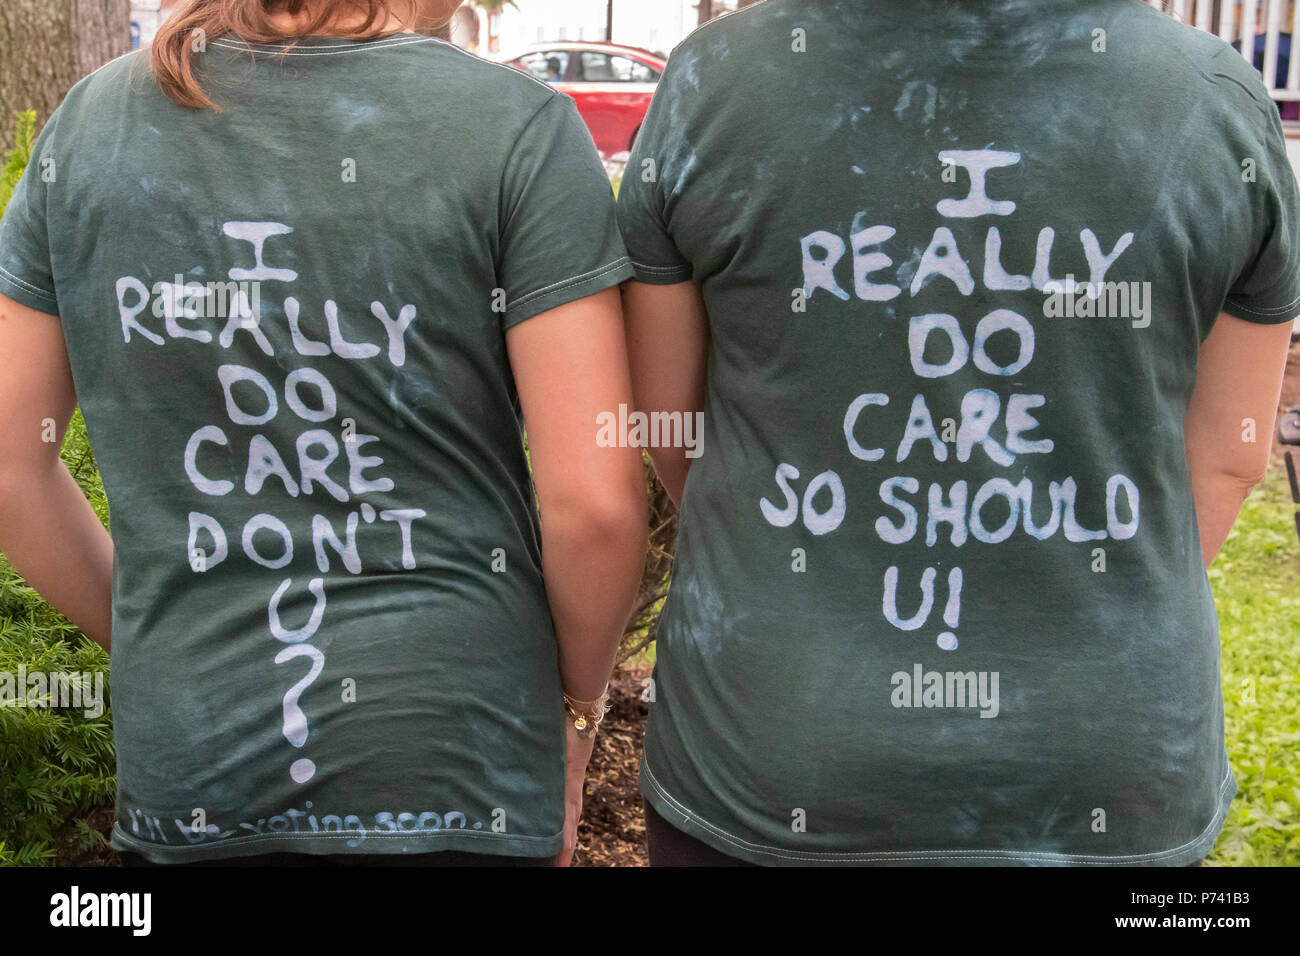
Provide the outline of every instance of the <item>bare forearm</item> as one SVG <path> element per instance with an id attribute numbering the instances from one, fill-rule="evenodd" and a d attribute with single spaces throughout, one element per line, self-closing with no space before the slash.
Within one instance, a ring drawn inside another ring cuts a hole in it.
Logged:
<path id="1" fill-rule="evenodd" d="M 1227 537 L 1245 500 L 1256 482 L 1223 473 L 1206 466 L 1201 466 L 1190 460 L 1192 484 L 1204 566 L 1208 568 L 1213 562 Z"/>
<path id="2" fill-rule="evenodd" d="M 704 410 L 708 378 L 709 341 L 708 317 L 699 288 L 691 281 L 665 286 L 630 281 L 623 286 L 628 350 L 636 408 L 643 413 L 680 415 L 684 421 Z M 688 472 L 694 459 L 687 456 L 685 447 L 662 446 L 650 449 L 657 476 L 674 503 L 680 506 Z"/>
<path id="3" fill-rule="evenodd" d="M 684 449 L 671 447 L 652 449 L 651 456 L 656 474 L 674 504 L 680 508 L 684 487 L 692 460 L 686 456 Z"/>
<path id="4" fill-rule="evenodd" d="M 553 518 L 549 529 L 543 508 L 543 568 L 552 615 L 557 630 L 561 679 L 566 692 L 582 701 L 598 698 L 610 677 L 619 641 L 634 606 L 644 565 L 646 541 L 646 522 L 644 510 L 638 518 L 633 508 L 625 521 L 601 524 Z"/>
<path id="5" fill-rule="evenodd" d="M 60 461 L 49 468 L 48 473 L 5 482 L 0 494 L 0 551 L 39 594 L 108 651 L 111 644 L 111 580 L 113 560 L 113 543 L 66 467 Z"/>
<path id="6" fill-rule="evenodd" d="M 1291 323 L 1259 324 L 1248 322 L 1225 312 L 1219 315 L 1208 337 L 1200 345 L 1196 379 L 1184 425 L 1184 441 L 1193 489 L 1204 564 L 1209 567 L 1225 540 L 1245 499 L 1269 468 L 1270 442 L 1290 341 Z"/>

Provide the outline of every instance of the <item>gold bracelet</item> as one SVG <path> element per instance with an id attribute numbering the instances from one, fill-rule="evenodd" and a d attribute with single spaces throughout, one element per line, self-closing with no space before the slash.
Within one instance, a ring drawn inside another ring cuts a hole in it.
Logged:
<path id="1" fill-rule="evenodd" d="M 609 708 L 609 687 L 608 682 L 600 697 L 592 701 L 579 701 L 566 693 L 562 693 L 567 715 L 581 738 L 588 739 L 595 734 Z"/>

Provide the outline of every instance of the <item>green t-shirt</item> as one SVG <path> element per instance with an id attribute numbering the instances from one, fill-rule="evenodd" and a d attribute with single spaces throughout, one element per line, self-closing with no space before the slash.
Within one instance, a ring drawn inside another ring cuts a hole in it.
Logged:
<path id="1" fill-rule="evenodd" d="M 1129 0 L 988 3 L 771 0 L 703 27 L 673 53 L 620 188 L 619 221 L 640 282 L 699 282 L 711 330 L 703 439 L 685 486 L 675 575 L 661 624 L 641 788 L 659 813 L 718 850 L 759 863 L 1186 864 L 1210 850 L 1236 788 L 1225 753 L 1216 615 L 1202 562 L 1182 430 L 1201 344 L 1221 309 L 1254 322 L 1284 322 L 1300 311 L 1300 208 L 1276 110 L 1249 64 L 1224 43 Z"/>
<path id="2" fill-rule="evenodd" d="M 264 853 L 403 853 L 451 849 L 524 856 L 549 856 L 562 846 L 564 721 L 554 631 L 541 573 L 539 529 L 504 330 L 542 312 L 616 284 L 632 274 L 616 226 L 612 191 L 573 102 L 544 84 L 430 38 L 404 33 L 372 43 L 310 37 L 285 55 L 229 37 L 211 40 L 198 68 L 221 112 L 187 110 L 168 101 L 151 81 L 144 53 L 117 59 L 77 85 L 48 123 L 0 228 L 0 292 L 62 321 L 77 391 L 110 500 L 115 553 L 111 671 L 119 786 L 113 845 L 165 862 Z"/>

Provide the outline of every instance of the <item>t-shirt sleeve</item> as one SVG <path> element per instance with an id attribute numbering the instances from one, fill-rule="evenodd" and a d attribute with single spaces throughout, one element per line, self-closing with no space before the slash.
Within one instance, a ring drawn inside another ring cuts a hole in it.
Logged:
<path id="1" fill-rule="evenodd" d="M 624 172 L 618 195 L 618 220 L 637 280 L 647 284 L 674 284 L 692 279 L 693 268 L 677 247 L 669 232 L 665 210 L 665 198 L 671 186 L 663 180 L 674 173 L 676 164 L 669 160 L 675 146 L 670 118 L 680 113 L 671 101 L 678 97 L 674 66 L 671 61 L 658 87 Z"/>
<path id="2" fill-rule="evenodd" d="M 51 140 L 57 112 L 47 123 L 33 146 L 31 157 L 0 219 L 0 293 L 21 304 L 41 312 L 57 316 L 59 312 L 52 271 L 47 213 L 47 194 L 51 180 L 57 182 L 57 168 L 42 161 L 50 158 Z"/>
<path id="3" fill-rule="evenodd" d="M 1267 121 L 1256 124 L 1258 145 L 1254 150 L 1256 167 L 1254 181 L 1245 181 L 1243 187 L 1253 191 L 1250 204 L 1254 226 L 1254 245 L 1226 298 L 1223 310 L 1241 319 L 1262 324 L 1274 324 L 1289 321 L 1300 314 L 1300 192 L 1287 151 L 1278 111 L 1261 87 L 1259 93 L 1264 99 Z"/>
<path id="4" fill-rule="evenodd" d="M 503 325 L 506 329 L 543 312 L 596 293 L 630 278 L 632 273 L 617 226 L 613 192 L 590 135 L 571 98 L 555 93 L 531 118 L 517 140 L 503 174 L 501 241 L 497 272 L 505 297 Z"/>

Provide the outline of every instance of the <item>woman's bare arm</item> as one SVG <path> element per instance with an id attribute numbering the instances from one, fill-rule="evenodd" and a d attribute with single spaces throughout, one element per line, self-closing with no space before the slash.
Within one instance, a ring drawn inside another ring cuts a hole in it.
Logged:
<path id="1" fill-rule="evenodd" d="M 693 281 L 660 286 L 631 281 L 624 287 L 624 310 L 635 407 L 642 412 L 680 412 L 683 416 L 703 411 L 706 395 L 709 336 L 706 310 L 698 288 Z M 649 451 L 659 478 L 674 503 L 680 505 L 688 471 L 692 461 L 684 448 L 651 447 Z"/>
<path id="2" fill-rule="evenodd" d="M 617 645 L 632 610 L 644 564 L 647 533 L 647 500 L 639 450 L 628 447 L 601 447 L 597 442 L 598 416 L 632 400 L 618 291 L 610 289 L 522 321 L 507 332 L 507 349 L 521 400 L 540 509 L 544 576 L 560 646 L 560 667 L 565 691 L 581 701 L 599 697 L 610 675 Z"/>
<path id="3" fill-rule="evenodd" d="M 507 347 L 523 410 L 540 510 L 544 579 L 557 633 L 561 682 L 566 693 L 583 702 L 598 699 L 607 684 L 619 641 L 631 613 L 643 569 L 648 530 L 646 488 L 638 449 L 597 444 L 598 416 L 632 400 L 618 290 L 609 289 L 523 321 L 507 331 Z M 571 721 L 566 726 L 566 808 L 563 843 L 556 865 L 569 866 L 575 849 L 584 778 L 595 739 L 580 737 Z"/>
<path id="4" fill-rule="evenodd" d="M 1292 327 L 1290 322 L 1268 325 L 1248 322 L 1225 313 L 1221 314 L 1200 349 L 1196 382 L 1185 422 L 1184 435 L 1194 494 L 1204 563 L 1207 568 L 1214 560 L 1251 489 L 1262 479 L 1269 465 L 1272 436 Z M 1254 442 L 1245 440 L 1253 432 Z"/>
<path id="5" fill-rule="evenodd" d="M 31 309 L 0 295 L 0 354 L 6 358 L 0 382 L 0 506 L 0 550 L 38 593 L 107 650 L 110 646 L 113 546 L 110 537 L 59 456 L 63 436 L 77 402 L 59 319 Z"/>

